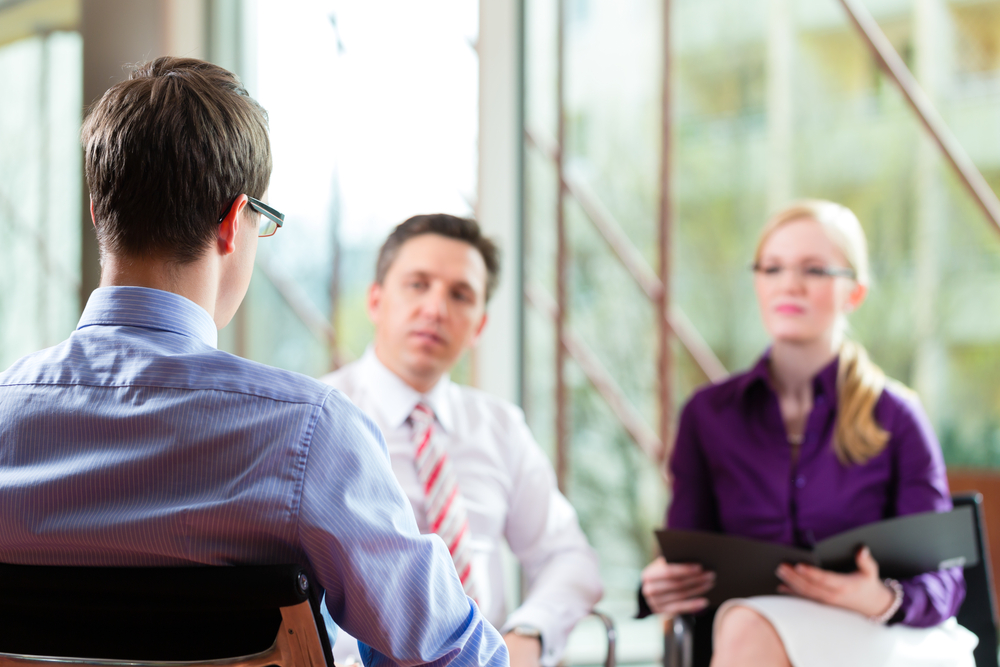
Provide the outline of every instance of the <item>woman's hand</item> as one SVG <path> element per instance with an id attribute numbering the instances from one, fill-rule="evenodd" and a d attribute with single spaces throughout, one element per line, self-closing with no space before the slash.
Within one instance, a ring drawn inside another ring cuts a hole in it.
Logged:
<path id="1" fill-rule="evenodd" d="M 858 571 L 848 574 L 839 574 L 804 564 L 792 566 L 783 563 L 775 573 L 785 583 L 778 588 L 780 592 L 798 595 L 805 598 L 857 612 L 869 617 L 876 617 L 888 610 L 895 600 L 895 594 L 879 577 L 879 568 L 868 548 L 864 547 L 857 553 L 856 560 Z"/>
<path id="2" fill-rule="evenodd" d="M 699 611 L 708 605 L 708 599 L 699 596 L 710 590 L 715 584 L 715 573 L 703 571 L 699 564 L 684 564 L 668 563 L 661 555 L 643 570 L 641 578 L 642 584 L 642 593 L 653 612 L 670 615 L 677 615 Z"/>

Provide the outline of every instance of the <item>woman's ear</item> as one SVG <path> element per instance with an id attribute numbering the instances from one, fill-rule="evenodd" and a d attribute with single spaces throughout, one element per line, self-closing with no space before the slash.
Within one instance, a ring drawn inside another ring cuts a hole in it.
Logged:
<path id="1" fill-rule="evenodd" d="M 855 283 L 847 298 L 844 308 L 845 313 L 849 313 L 852 312 L 861 306 L 867 296 L 868 286 L 860 283 Z"/>

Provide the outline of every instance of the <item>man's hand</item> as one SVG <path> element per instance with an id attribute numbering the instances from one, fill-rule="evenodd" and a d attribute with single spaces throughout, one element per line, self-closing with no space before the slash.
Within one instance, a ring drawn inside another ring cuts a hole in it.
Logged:
<path id="1" fill-rule="evenodd" d="M 503 636 L 508 649 L 511 667 L 540 667 L 541 645 L 540 639 L 519 635 L 512 632 L 509 632 Z"/>
<path id="2" fill-rule="evenodd" d="M 792 566 L 785 564 L 780 565 L 776 574 L 785 583 L 778 588 L 779 592 L 797 595 L 808 599 L 854 611 L 869 617 L 876 617 L 888 610 L 895 600 L 895 594 L 879 577 L 879 566 L 865 546 L 857 553 L 856 560 L 858 571 L 848 574 L 835 573 L 804 564 Z"/>
<path id="3" fill-rule="evenodd" d="M 643 570 L 641 578 L 642 584 L 642 593 L 653 612 L 674 616 L 681 614 L 697 612 L 709 605 L 707 598 L 698 597 L 711 589 L 715 583 L 715 573 L 703 571 L 699 564 L 686 564 L 668 563 L 661 555 Z"/>

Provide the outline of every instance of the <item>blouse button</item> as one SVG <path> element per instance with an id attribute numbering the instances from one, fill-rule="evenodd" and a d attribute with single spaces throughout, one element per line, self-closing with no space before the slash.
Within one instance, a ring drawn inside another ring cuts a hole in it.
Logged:
<path id="1" fill-rule="evenodd" d="M 795 481 L 795 483 L 796 487 L 800 489 L 804 487 L 806 482 L 804 476 L 798 476 Z"/>

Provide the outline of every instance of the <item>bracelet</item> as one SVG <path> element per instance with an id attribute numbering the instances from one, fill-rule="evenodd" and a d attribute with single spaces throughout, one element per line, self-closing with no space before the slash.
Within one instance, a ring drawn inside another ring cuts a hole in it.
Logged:
<path id="1" fill-rule="evenodd" d="M 876 624 L 882 625 L 891 619 L 898 611 L 902 605 L 904 596 L 904 591 L 902 585 L 896 580 L 890 578 L 884 580 L 884 584 L 894 592 L 894 599 L 891 605 L 882 614 L 875 616 L 870 616 L 869 621 Z"/>

